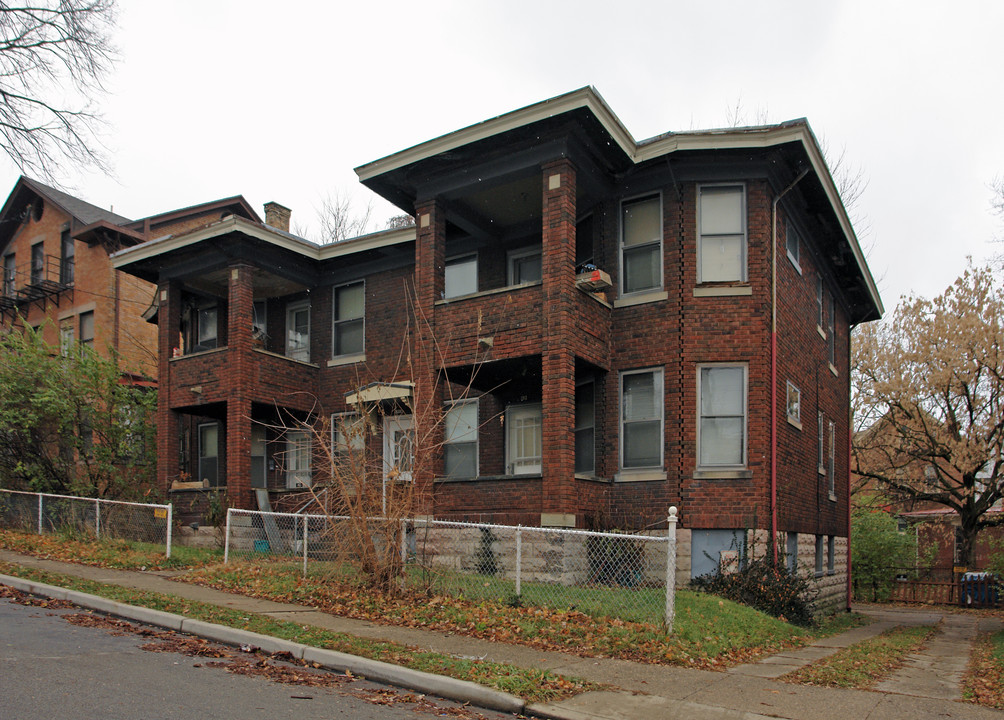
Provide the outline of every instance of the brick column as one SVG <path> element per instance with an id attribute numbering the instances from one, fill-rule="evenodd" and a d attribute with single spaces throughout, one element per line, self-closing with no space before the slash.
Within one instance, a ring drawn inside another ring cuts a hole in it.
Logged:
<path id="1" fill-rule="evenodd" d="M 251 366 L 253 297 L 252 274 L 250 266 L 240 263 L 229 266 L 227 333 L 227 357 L 224 383 L 227 396 L 226 429 L 226 472 L 227 492 L 232 506 L 246 509 L 255 507 L 250 480 L 251 405 L 249 387 L 249 379 Z"/>
<path id="2" fill-rule="evenodd" d="M 167 494 L 173 480 L 178 479 L 180 471 L 180 436 L 176 414 L 171 408 L 171 367 L 170 360 L 180 348 L 181 291 L 177 284 L 168 282 L 160 284 L 157 290 L 159 303 L 158 318 L 158 363 L 157 370 L 158 404 L 156 416 L 157 428 L 157 481 Z"/>
<path id="3" fill-rule="evenodd" d="M 415 389 L 413 417 L 418 445 L 416 452 L 416 466 L 413 473 L 417 486 L 419 501 L 426 505 L 416 510 L 429 514 L 433 514 L 432 491 L 433 478 L 442 473 L 442 389 L 437 379 L 440 367 L 435 352 L 436 329 L 435 322 L 435 301 L 442 297 L 445 285 L 445 245 L 446 223 L 444 209 L 435 199 L 416 203 L 416 229 L 413 326 L 413 351 L 411 362 Z"/>
<path id="4" fill-rule="evenodd" d="M 580 518 L 575 517 L 578 505 L 574 485 L 574 453 L 575 361 L 572 345 L 575 270 L 576 170 L 569 160 L 561 159 L 542 165 L 543 180 L 542 245 L 544 338 L 542 347 L 543 483 L 542 524 L 555 525 L 577 524 Z"/>

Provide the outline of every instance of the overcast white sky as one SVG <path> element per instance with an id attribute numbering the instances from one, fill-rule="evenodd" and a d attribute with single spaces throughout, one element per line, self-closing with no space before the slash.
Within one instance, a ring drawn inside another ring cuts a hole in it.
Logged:
<path id="1" fill-rule="evenodd" d="M 819 139 L 863 173 L 868 185 L 854 212 L 858 234 L 889 311 L 902 293 L 938 294 L 964 270 L 967 254 L 982 261 L 997 251 L 990 241 L 1004 232 L 1004 222 L 991 214 L 989 183 L 1004 172 L 1004 110 L 999 49 L 1004 28 L 1004 2 L 767 1 L 725 3 L 519 0 L 500 2 L 307 2 L 303 1 L 121 0 L 118 44 L 122 57 L 101 107 L 110 129 L 106 141 L 116 174 L 114 179 L 81 172 L 66 177 L 66 185 L 81 198 L 133 218 L 240 193 L 257 209 L 271 199 L 293 208 L 293 224 L 311 225 L 326 193 L 351 192 L 364 205 L 372 195 L 356 181 L 354 167 L 471 124 L 586 85 L 594 85 L 637 140 L 669 131 L 725 126 L 738 103 L 751 123 L 807 117 Z M 373 217 L 380 224 L 396 210 L 375 200 Z M 18 173 L 6 159 L 0 166 L 10 189 Z"/>

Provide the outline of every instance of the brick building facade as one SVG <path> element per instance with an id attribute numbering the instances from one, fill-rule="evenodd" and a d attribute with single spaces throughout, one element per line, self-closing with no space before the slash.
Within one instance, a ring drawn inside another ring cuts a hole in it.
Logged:
<path id="1" fill-rule="evenodd" d="M 0 211 L 0 254 L 3 260 L 3 286 L 0 295 L 0 326 L 9 327 L 24 323 L 43 330 L 43 339 L 53 348 L 77 344 L 87 345 L 100 354 L 117 353 L 124 372 L 147 380 L 157 378 L 156 329 L 142 317 L 149 307 L 154 288 L 151 284 L 113 268 L 109 257 L 113 252 L 163 235 L 180 233 L 220 219 L 224 215 L 238 214 L 257 221 L 258 217 L 242 198 L 230 198 L 132 221 L 26 177 L 20 177 Z"/>
<path id="2" fill-rule="evenodd" d="M 879 296 L 814 136 L 804 120 L 757 128 L 671 133 L 637 143 L 593 89 L 585 88 L 467 128 L 357 168 L 361 182 L 415 218 L 415 226 L 319 247 L 276 228 L 233 217 L 192 232 L 121 251 L 114 266 L 158 286 L 160 367 L 160 480 L 166 487 L 193 476 L 226 486 L 231 504 L 251 507 L 253 486 L 269 490 L 274 502 L 309 482 L 322 482 L 296 453 L 300 439 L 274 433 L 276 415 L 347 422 L 361 397 L 382 398 L 373 451 L 394 454 L 393 438 L 408 434 L 408 408 L 421 401 L 443 420 L 431 426 L 436 458 L 414 472 L 413 481 L 429 491 L 427 512 L 434 516 L 550 526 L 663 529 L 669 505 L 680 507 L 682 540 L 691 544 L 692 574 L 707 571 L 733 544 L 773 535 L 793 559 L 810 557 L 816 574 L 843 593 L 849 520 L 849 328 L 882 315 Z"/>

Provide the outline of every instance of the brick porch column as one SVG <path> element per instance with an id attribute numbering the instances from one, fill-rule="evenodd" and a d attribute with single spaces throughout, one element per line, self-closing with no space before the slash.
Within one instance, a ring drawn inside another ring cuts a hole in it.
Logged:
<path id="1" fill-rule="evenodd" d="M 415 384 L 414 417 L 416 436 L 419 440 L 414 475 L 420 501 L 425 506 L 415 509 L 420 513 L 431 514 L 435 511 L 432 495 L 434 478 L 442 473 L 442 388 L 438 380 L 439 363 L 435 353 L 436 328 L 435 323 L 435 301 L 443 296 L 445 285 L 445 240 L 446 228 L 445 209 L 434 199 L 416 203 L 416 227 L 413 335 L 412 373 Z"/>
<path id="2" fill-rule="evenodd" d="M 180 346 L 181 291 L 176 283 L 167 282 L 159 285 L 157 289 L 159 305 L 158 316 L 158 367 L 157 372 L 158 404 L 156 416 L 157 430 L 157 481 L 167 494 L 173 480 L 180 478 L 180 437 L 177 416 L 171 409 L 171 367 L 170 360 Z"/>
<path id="3" fill-rule="evenodd" d="M 574 484 L 574 455 L 575 361 L 572 346 L 575 271 L 576 171 L 570 160 L 562 159 L 542 165 L 543 179 L 542 245 L 544 335 L 542 351 L 543 490 L 541 525 L 574 526 L 577 522 L 577 502 Z"/>
<path id="4" fill-rule="evenodd" d="M 224 385 L 227 389 L 226 436 L 226 472 L 227 492 L 232 506 L 248 509 L 256 507 L 251 487 L 250 472 L 251 405 L 249 388 L 251 364 L 252 340 L 253 291 L 251 267 L 240 262 L 229 266 L 228 291 L 227 356 Z"/>

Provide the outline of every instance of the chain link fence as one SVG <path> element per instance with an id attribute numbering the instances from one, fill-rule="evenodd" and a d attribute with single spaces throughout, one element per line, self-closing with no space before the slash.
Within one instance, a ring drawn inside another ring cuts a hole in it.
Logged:
<path id="1" fill-rule="evenodd" d="M 50 533 L 90 539 L 113 538 L 164 545 L 167 558 L 171 555 L 173 509 L 171 505 L 149 504 L 17 491 L 0 489 L 0 527 L 23 532 L 42 534 Z"/>
<path id="2" fill-rule="evenodd" d="M 404 579 L 409 586 L 435 594 L 457 596 L 472 600 L 577 610 L 598 617 L 672 625 L 674 610 L 674 582 L 676 569 L 675 514 L 670 514 L 670 532 L 632 535 L 572 530 L 426 520 L 401 521 L 400 532 L 392 532 L 381 519 L 370 520 L 375 544 L 395 542 L 405 565 Z M 351 533 L 347 531 L 348 518 L 286 513 L 272 513 L 231 509 L 228 513 L 224 562 L 287 563 L 304 573 L 349 575 L 352 571 L 342 565 L 352 563 Z"/>

